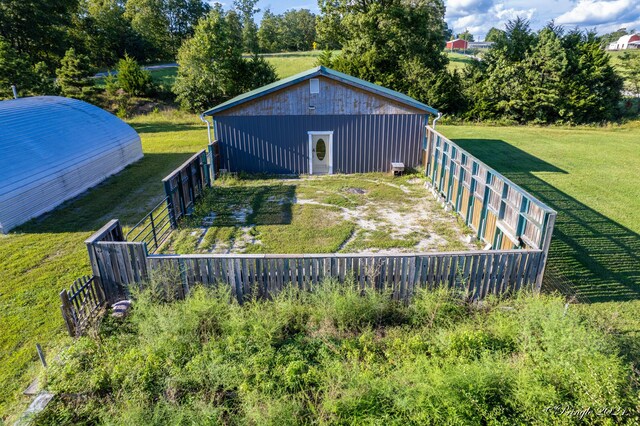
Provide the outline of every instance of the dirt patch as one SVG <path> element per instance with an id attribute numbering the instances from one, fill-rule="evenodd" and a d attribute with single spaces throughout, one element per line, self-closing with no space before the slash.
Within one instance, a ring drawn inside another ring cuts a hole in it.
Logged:
<path id="1" fill-rule="evenodd" d="M 361 188 L 348 188 L 344 191 L 350 194 L 356 194 L 360 195 L 368 193 L 367 192 L 365 189 Z"/>

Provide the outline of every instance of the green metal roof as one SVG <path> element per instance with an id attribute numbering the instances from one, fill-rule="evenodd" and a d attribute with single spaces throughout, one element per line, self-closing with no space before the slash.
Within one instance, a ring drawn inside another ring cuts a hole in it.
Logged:
<path id="1" fill-rule="evenodd" d="M 439 113 L 437 110 L 404 94 L 366 81 L 322 66 L 319 66 L 300 73 L 253 90 L 233 98 L 206 111 L 201 115 L 206 116 L 210 116 L 243 103 L 260 97 L 316 76 L 324 76 L 377 94 L 394 100 L 435 115 Z"/>

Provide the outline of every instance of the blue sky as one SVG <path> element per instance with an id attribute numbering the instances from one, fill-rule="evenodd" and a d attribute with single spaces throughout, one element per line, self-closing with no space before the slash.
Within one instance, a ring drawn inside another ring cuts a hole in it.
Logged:
<path id="1" fill-rule="evenodd" d="M 600 33 L 612 31 L 621 27 L 634 28 L 640 31 L 640 0 L 515 0 L 511 1 L 491 0 L 445 0 L 447 8 L 446 20 L 451 28 L 457 33 L 468 29 L 478 39 L 482 39 L 488 30 L 493 26 L 501 28 L 507 20 L 520 16 L 528 18 L 534 29 L 538 29 L 551 20 L 568 27 L 594 28 Z M 316 13 L 319 12 L 317 2 L 310 0 L 292 0 L 288 1 L 266 0 L 261 0 L 257 6 L 263 10 L 269 8 L 275 13 L 281 13 L 288 9 L 295 8 L 306 8 Z M 232 0 L 227 0 L 223 3 L 231 4 Z"/>

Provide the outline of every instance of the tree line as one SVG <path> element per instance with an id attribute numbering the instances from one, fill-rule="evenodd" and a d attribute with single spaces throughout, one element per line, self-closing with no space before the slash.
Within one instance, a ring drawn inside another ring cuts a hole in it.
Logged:
<path id="1" fill-rule="evenodd" d="M 349 0 L 319 0 L 320 14 L 316 16 L 307 10 L 290 10 L 278 15 L 266 9 L 259 25 L 255 21 L 257 0 L 236 0 L 229 9 L 195 0 L 51 0 L 43 7 L 32 0 L 6 0 L 0 7 L 0 85 L 5 96 L 10 96 L 9 84 L 18 84 L 25 94 L 49 93 L 58 90 L 67 96 L 83 97 L 92 92 L 87 78 L 95 67 L 116 64 L 131 69 L 141 62 L 178 59 L 179 68 L 172 93 L 183 108 L 196 112 L 277 79 L 275 71 L 258 53 L 307 50 L 317 46 L 324 49 L 317 63 L 404 93 L 443 111 L 468 120 L 502 120 L 521 123 L 583 123 L 617 119 L 621 113 L 623 81 L 611 64 L 609 56 L 602 48 L 603 39 L 590 31 L 566 30 L 551 23 L 538 31 L 533 31 L 526 20 L 518 18 L 508 23 L 504 29 L 492 28 L 487 37 L 496 43 L 480 60 L 471 62 L 461 72 L 449 70 L 445 44 L 453 33 L 444 20 L 445 8 L 443 0 L 370 0 L 353 2 Z M 133 79 L 139 82 L 138 94 L 153 91 L 149 76 L 137 70 Z M 126 85 L 112 78 L 111 94 L 127 92 Z M 458 37 L 472 39 L 466 31 Z M 58 77 L 54 88 L 51 76 Z"/>

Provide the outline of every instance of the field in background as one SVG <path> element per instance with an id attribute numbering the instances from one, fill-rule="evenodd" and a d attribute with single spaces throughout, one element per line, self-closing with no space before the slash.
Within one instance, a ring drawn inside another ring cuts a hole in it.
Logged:
<path id="1" fill-rule="evenodd" d="M 278 53 L 261 55 L 274 67 L 279 78 L 285 78 L 317 66 L 317 59 L 322 51 L 308 51 L 306 52 Z M 159 69 L 150 71 L 154 81 L 158 85 L 168 89 L 172 86 L 177 74 L 177 67 L 171 67 L 169 68 Z M 466 64 L 471 62 L 474 59 L 459 53 L 451 52 L 447 52 L 450 62 L 447 68 L 452 69 L 462 70 Z M 99 77 L 96 81 L 99 88 L 104 88 L 104 79 Z M 335 51 L 334 54 L 339 53 L 339 51 Z"/>
<path id="2" fill-rule="evenodd" d="M 449 62 L 448 69 L 451 71 L 455 70 L 462 71 L 467 64 L 473 62 L 474 59 L 466 55 L 460 53 L 452 52 L 445 52 L 449 58 Z"/>

